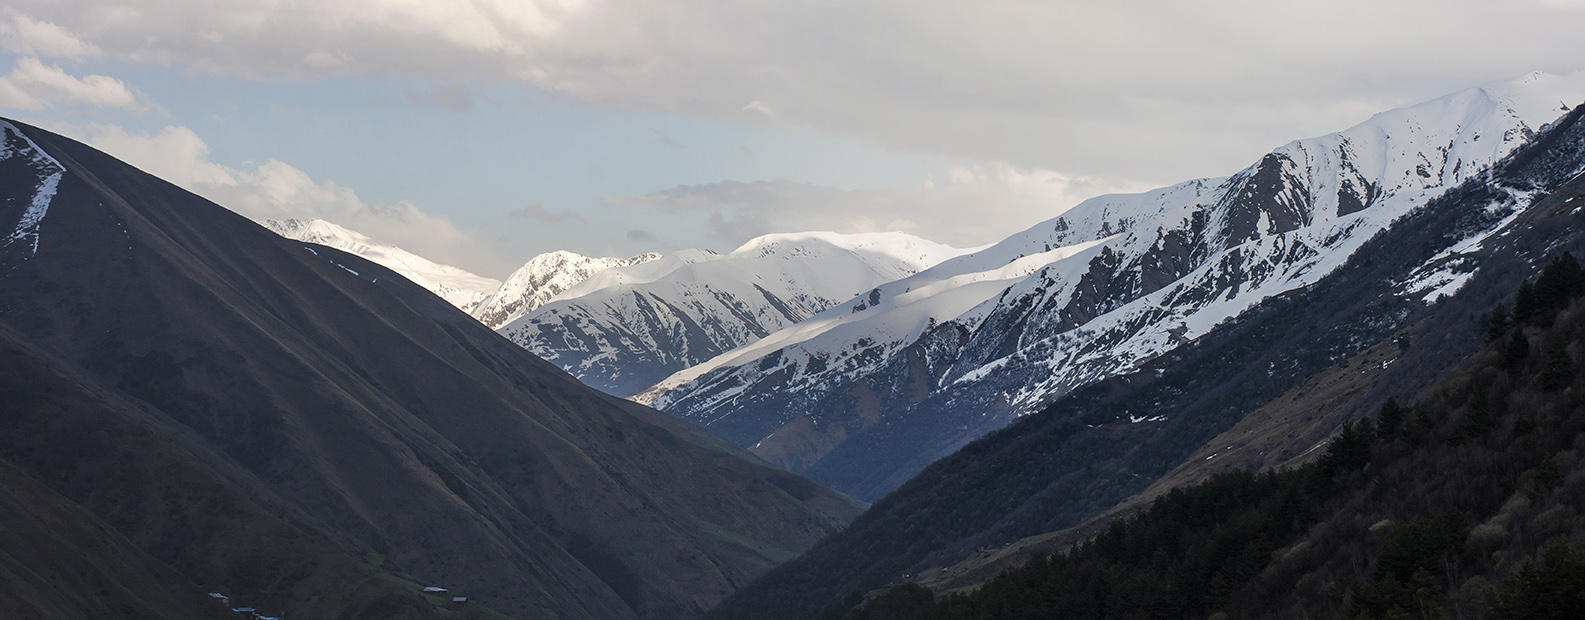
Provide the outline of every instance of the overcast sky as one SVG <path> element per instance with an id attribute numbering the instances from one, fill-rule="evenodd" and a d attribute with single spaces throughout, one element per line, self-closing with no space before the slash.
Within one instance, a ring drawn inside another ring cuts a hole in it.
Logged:
<path id="1" fill-rule="evenodd" d="M 558 249 L 605 256 L 698 246 L 723 251 L 766 232 L 902 230 L 961 247 L 994 242 L 1101 192 L 1136 191 L 1197 177 L 1230 175 L 1284 142 L 1346 128 L 1380 111 L 1538 70 L 1562 74 L 1585 69 L 1585 0 L 1434 0 L 1016 2 L 701 0 L 625 2 L 596 0 L 5 0 L 0 12 L 0 114 L 63 132 L 253 217 L 322 217 L 437 260 L 500 278 L 536 253 Z"/>

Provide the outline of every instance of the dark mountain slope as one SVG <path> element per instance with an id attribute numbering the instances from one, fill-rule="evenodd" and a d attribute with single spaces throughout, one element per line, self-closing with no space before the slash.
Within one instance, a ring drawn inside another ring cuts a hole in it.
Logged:
<path id="1" fill-rule="evenodd" d="M 185 573 L 185 587 L 197 591 L 190 578 L 234 597 L 234 603 L 274 613 L 289 605 L 298 614 L 320 617 L 449 617 L 416 593 L 422 586 L 387 575 L 371 554 L 338 540 L 307 516 L 153 408 L 132 401 L 31 345 L 12 329 L 0 323 L 0 401 L 8 405 L 1 411 L 0 458 L 21 480 L 5 489 L 19 497 L 38 498 L 31 488 L 47 485 L 77 504 L 76 510 L 115 528 L 115 537 L 129 536 L 134 547 L 171 564 L 125 556 L 110 545 L 94 546 L 88 557 L 97 573 L 115 575 Z M 64 600 L 85 599 L 80 613 L 58 617 L 100 618 L 94 608 L 115 605 L 119 591 L 84 582 L 81 571 L 59 570 Z M 133 595 L 148 603 L 185 596 L 181 586 L 151 589 L 147 583 L 133 583 Z M 95 538 L 52 518 L 49 527 L 66 545 L 89 546 Z M 22 601 L 42 593 L 18 583 L 6 585 L 9 593 Z M 25 530 L 29 526 L 26 514 L 7 516 L 4 527 Z M 38 571 L 42 551 L 26 560 Z"/>
<path id="2" fill-rule="evenodd" d="M 1585 81 L 1575 90 L 1553 90 L 1554 78 L 1534 73 L 1514 82 L 1463 91 L 1419 105 L 1384 112 L 1350 129 L 1285 144 L 1229 177 L 1194 180 L 1137 194 L 1097 196 L 991 246 L 859 296 L 796 328 L 673 376 L 640 396 L 657 407 L 701 424 L 781 466 L 861 499 L 875 500 L 970 441 L 1042 409 L 1073 390 L 1130 372 L 1268 300 L 1316 283 L 1361 250 L 1368 240 L 1436 197 L 1487 170 L 1569 109 L 1562 101 L 1585 98 Z M 1451 290 L 1463 282 L 1454 271 L 1428 268 L 1407 301 Z"/>
<path id="3" fill-rule="evenodd" d="M 235 618 L 235 614 L 171 568 L 150 557 L 91 514 L 23 474 L 8 463 L 0 462 L 0 528 L 0 590 L 9 594 L 0 599 L 0 618 L 61 618 L 84 617 L 143 619 Z"/>
<path id="4" fill-rule="evenodd" d="M 859 506 L 800 478 L 750 462 L 746 453 L 666 415 L 592 391 L 396 274 L 347 254 L 283 239 L 224 209 L 69 140 L 15 123 L 5 130 L 0 176 L 0 254 L 0 321 L 36 350 L 47 351 L 82 384 L 102 385 L 118 425 L 83 430 L 98 449 L 43 449 L 53 438 L 37 409 L 23 407 L 0 419 L 11 447 L 5 458 L 114 526 L 141 547 L 202 585 L 298 613 L 306 604 L 297 586 L 312 581 L 319 564 L 312 553 L 273 555 L 271 537 L 245 534 L 275 527 L 298 532 L 306 547 L 370 562 L 385 574 L 450 588 L 511 615 L 566 618 L 689 617 L 851 519 Z M 128 435 L 143 435 L 199 480 L 193 488 L 144 463 L 143 448 L 123 446 Z M 239 525 L 202 507 L 203 503 L 257 500 L 259 523 Z M 326 578 L 322 595 L 334 598 L 353 583 Z M 80 479 L 79 473 L 95 461 L 107 470 L 103 478 Z M 109 446 L 128 451 L 113 464 L 96 461 Z"/>
<path id="5" fill-rule="evenodd" d="M 1537 248 L 1580 244 L 1581 229 L 1542 216 L 1561 207 L 1556 200 L 1524 212 L 1506 229 L 1525 233 L 1446 254 L 1460 242 L 1492 230 L 1515 212 L 1516 197 L 1556 189 L 1585 170 L 1585 126 L 1577 109 L 1493 169 L 1492 173 L 1449 191 L 1368 242 L 1345 266 L 1310 287 L 1263 302 L 1260 306 L 1187 346 L 1149 362 L 1141 372 L 1078 390 L 1017 424 L 972 443 L 928 468 L 879 502 L 848 529 L 764 577 L 712 611 L 711 617 L 807 618 L 850 589 L 866 590 L 911 577 L 927 567 L 948 566 L 980 549 L 1070 527 L 1103 512 L 1177 466 L 1199 446 L 1309 376 L 1378 343 L 1408 325 L 1423 327 L 1359 404 L 1368 409 L 1391 395 L 1406 396 L 1432 384 L 1480 346 L 1483 333 L 1475 317 L 1512 291 L 1512 283 L 1540 268 Z M 1404 292 L 1413 276 L 1440 268 L 1478 271 L 1456 296 L 1431 305 Z M 937 420 L 875 428 L 903 439 Z"/>
<path id="6" fill-rule="evenodd" d="M 1492 330 L 1493 342 L 1445 381 L 1421 394 L 1411 406 L 1384 405 L 1377 415 L 1346 424 L 1313 464 L 1256 475 L 1248 471 L 1222 474 L 1196 486 L 1171 491 L 1138 515 L 1114 522 L 1104 533 L 1062 554 L 1043 557 L 990 581 L 982 589 L 930 602 L 930 594 L 914 584 L 890 590 L 862 605 L 856 596 L 820 616 L 845 620 L 940 620 L 993 617 L 1008 620 L 1060 617 L 1065 619 L 1226 617 L 1231 618 L 1431 618 L 1568 619 L 1585 612 L 1585 521 L 1578 508 L 1585 499 L 1585 402 L 1574 388 L 1585 387 L 1585 367 L 1575 361 L 1585 341 L 1585 309 L 1576 300 L 1585 290 L 1585 269 L 1567 253 L 1550 264 L 1534 284 L 1532 302 L 1513 305 L 1539 311 Z"/>

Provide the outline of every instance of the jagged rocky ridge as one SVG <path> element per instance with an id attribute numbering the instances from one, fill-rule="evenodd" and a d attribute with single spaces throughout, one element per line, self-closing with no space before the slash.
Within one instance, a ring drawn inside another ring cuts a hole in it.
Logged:
<path id="1" fill-rule="evenodd" d="M 874 289 L 797 325 L 671 377 L 639 396 L 639 400 L 694 421 L 773 462 L 861 498 L 877 499 L 927 464 L 1082 385 L 1126 372 L 1280 293 L 1309 285 L 1343 264 L 1366 240 L 1447 189 L 1479 175 L 1585 96 L 1585 76 L 1531 75 L 1514 82 L 1464 91 L 1413 107 L 1385 112 L 1349 130 L 1285 145 L 1232 177 L 1192 181 L 1142 194 L 1098 197 L 996 245 Z M 1457 261 L 1440 260 L 1404 283 L 1427 302 L 1452 292 L 1468 279 L 1468 269 Z M 1530 197 L 1520 192 L 1496 208 L 1521 211 Z"/>
<path id="2" fill-rule="evenodd" d="M 858 293 L 904 277 L 966 252 L 901 233 L 846 234 L 812 232 L 768 235 L 754 239 L 726 255 L 700 250 L 683 250 L 640 264 L 606 270 L 563 292 L 558 297 L 497 331 L 594 387 L 621 396 L 632 395 L 671 374 L 798 323 Z"/>
<path id="3" fill-rule="evenodd" d="M 659 259 L 662 255 L 651 252 L 628 258 L 602 257 L 590 257 L 567 251 L 553 251 L 536 256 L 510 275 L 500 287 L 469 313 L 492 329 L 498 329 L 518 319 L 548 302 L 564 291 L 607 269 L 635 265 Z"/>
<path id="4" fill-rule="evenodd" d="M 1139 371 L 1079 387 L 1038 412 L 974 442 L 930 466 L 876 504 L 848 528 L 752 584 L 714 610 L 708 618 L 813 618 L 823 606 L 848 592 L 939 574 L 978 551 L 1041 539 L 1083 525 L 1190 459 L 1250 439 L 1234 434 L 1241 419 L 1278 399 L 1286 402 L 1318 373 L 1344 373 L 1361 377 L 1361 387 L 1334 411 L 1303 418 L 1302 424 L 1335 425 L 1351 416 L 1374 413 L 1389 396 L 1404 401 L 1441 379 L 1480 347 L 1488 329 L 1479 316 L 1498 302 L 1511 302 L 1514 287 L 1563 250 L 1580 254 L 1585 241 L 1580 224 L 1585 185 L 1585 110 L 1577 108 L 1490 171 L 1438 196 L 1366 242 L 1342 267 L 1310 286 L 1276 296 L 1185 345 L 1145 363 Z M 1459 273 L 1473 274 L 1453 296 L 1428 304 L 1425 277 L 1455 265 Z M 1308 444 L 1293 446 L 1279 434 L 1261 453 L 1267 467 L 1301 456 Z M 920 420 L 895 432 L 957 420 Z M 1214 458 L 1239 458 L 1238 467 L 1259 467 L 1262 463 L 1228 455 Z M 1357 363 L 1387 349 L 1367 370 Z M 1519 210 L 1521 195 L 1532 201 Z"/>

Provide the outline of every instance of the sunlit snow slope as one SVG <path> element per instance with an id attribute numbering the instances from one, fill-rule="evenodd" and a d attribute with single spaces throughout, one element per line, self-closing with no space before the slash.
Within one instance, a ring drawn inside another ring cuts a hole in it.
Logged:
<path id="1" fill-rule="evenodd" d="M 543 305 L 562 292 L 606 269 L 638 264 L 661 258 L 659 253 L 648 253 L 624 259 L 612 257 L 589 257 L 567 251 L 556 251 L 537 255 L 516 271 L 492 294 L 470 312 L 473 316 L 494 330 L 506 325 Z"/>
<path id="2" fill-rule="evenodd" d="M 857 294 L 912 274 L 966 252 L 901 233 L 846 234 L 813 232 L 770 235 L 754 239 L 727 255 L 701 250 L 682 250 L 648 262 L 602 271 L 497 331 L 591 385 L 617 395 L 632 395 L 673 373 L 790 326 Z"/>
<path id="3" fill-rule="evenodd" d="M 258 222 L 279 235 L 295 240 L 332 247 L 353 254 L 390 269 L 425 288 L 466 312 L 471 311 L 501 286 L 501 281 L 476 275 L 456 267 L 436 263 L 395 246 L 381 244 L 362 234 L 320 219 L 293 219 L 281 220 L 265 219 Z"/>
<path id="4" fill-rule="evenodd" d="M 1484 170 L 1585 98 L 1585 74 L 1558 76 L 1537 73 L 1513 82 L 1468 90 L 1412 107 L 1384 112 L 1346 131 L 1286 144 L 1231 177 L 1196 180 L 1140 194 L 1097 197 L 1002 242 L 854 297 L 807 320 L 665 379 L 637 399 L 712 429 L 765 458 L 864 499 L 875 499 L 933 460 L 1080 385 L 1131 371 L 1141 362 L 1201 335 L 1268 298 L 1313 283 L 1340 265 L 1370 237 L 1425 202 Z M 1468 279 L 1457 260 L 1439 260 L 1406 286 L 1422 292 L 1428 304 Z M 1517 195 L 1492 209 L 1522 210 L 1529 196 Z"/>

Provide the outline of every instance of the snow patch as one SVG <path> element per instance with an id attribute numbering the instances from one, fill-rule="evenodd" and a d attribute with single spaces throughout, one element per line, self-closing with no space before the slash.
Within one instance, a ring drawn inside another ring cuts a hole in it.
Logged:
<path id="1" fill-rule="evenodd" d="M 0 120 L 0 162 L 16 157 L 23 157 L 37 169 L 49 172 L 43 176 L 33 191 L 33 195 L 14 230 L 5 239 L 4 245 L 7 249 L 19 242 L 29 242 L 28 253 L 24 259 L 36 255 L 39 245 L 41 224 L 49 209 L 64 174 L 64 167 L 11 123 Z M 25 142 L 26 149 L 11 148 L 12 136 Z"/>

